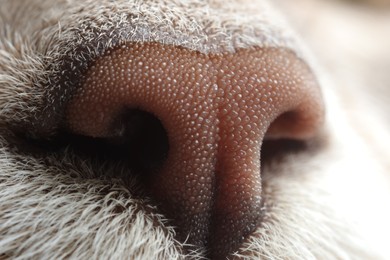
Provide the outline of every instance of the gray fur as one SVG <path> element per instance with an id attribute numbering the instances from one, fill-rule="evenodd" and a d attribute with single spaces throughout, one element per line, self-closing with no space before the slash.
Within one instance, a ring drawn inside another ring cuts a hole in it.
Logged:
<path id="1" fill-rule="evenodd" d="M 73 75 L 83 75 L 80 66 L 85 68 L 95 58 L 110 48 L 129 41 L 146 42 L 150 41 L 181 46 L 206 53 L 233 52 L 237 49 L 264 46 L 290 48 L 303 57 L 294 37 L 265 1 L 203 1 L 199 0 L 181 1 L 92 1 L 61 0 L 49 1 L 0 0 L 0 237 L 0 258 L 29 259 L 168 259 L 201 258 L 205 252 L 186 250 L 174 237 L 175 231 L 157 211 L 148 198 L 136 196 L 139 187 L 136 178 L 125 181 L 118 177 L 126 170 L 119 166 L 86 160 L 66 149 L 54 153 L 30 152 L 29 138 L 49 138 L 57 133 L 61 112 L 66 101 L 53 96 L 57 87 L 71 92 L 78 87 L 78 81 L 59 82 L 59 75 L 64 65 L 64 58 L 73 60 L 77 65 Z M 359 218 L 359 212 L 348 199 L 339 199 L 345 192 L 360 201 L 388 201 L 387 182 L 381 182 L 389 169 L 376 158 L 369 140 L 347 122 L 348 115 L 342 112 L 337 90 L 330 81 L 323 80 L 328 107 L 328 123 L 325 137 L 327 146 L 318 151 L 314 149 L 302 154 L 286 156 L 281 164 L 269 162 L 263 171 L 266 201 L 266 214 L 262 225 L 236 255 L 255 258 L 280 259 L 384 259 L 390 256 L 387 248 L 383 247 L 365 228 L 372 221 Z M 375 215 L 386 216 L 388 207 L 368 203 L 361 206 Z M 344 190 L 335 184 L 351 180 L 351 188 Z M 372 124 L 376 128 L 381 128 L 380 120 L 374 118 Z M 374 230 L 383 235 L 388 228 L 384 220 L 383 230 Z M 387 144 L 389 139 L 387 134 L 380 132 Z M 370 181 L 366 181 L 366 172 L 371 172 Z"/>

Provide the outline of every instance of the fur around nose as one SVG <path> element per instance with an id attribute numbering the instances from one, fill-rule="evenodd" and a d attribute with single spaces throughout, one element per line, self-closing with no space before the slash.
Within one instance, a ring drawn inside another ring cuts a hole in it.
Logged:
<path id="1" fill-rule="evenodd" d="M 252 233 L 261 221 L 262 193 L 260 167 L 260 151 L 264 138 L 308 138 L 315 134 L 323 119 L 323 110 L 320 92 L 313 75 L 308 66 L 291 51 L 279 48 L 255 48 L 238 50 L 234 53 L 206 54 L 179 47 L 151 43 L 135 44 L 124 45 L 111 51 L 96 61 L 87 72 L 82 88 L 76 93 L 67 109 L 67 121 L 71 130 L 79 134 L 95 137 L 112 137 L 112 125 L 118 115 L 125 109 L 139 109 L 150 113 L 160 120 L 167 133 L 169 150 L 165 163 L 157 173 L 153 173 L 146 186 L 164 214 L 176 226 L 179 240 L 207 249 L 212 259 L 222 259 L 237 250 L 244 239 Z"/>

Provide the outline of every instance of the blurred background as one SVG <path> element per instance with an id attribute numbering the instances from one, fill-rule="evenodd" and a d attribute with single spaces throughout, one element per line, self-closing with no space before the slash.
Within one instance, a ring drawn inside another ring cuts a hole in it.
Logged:
<path id="1" fill-rule="evenodd" d="M 356 123 L 361 122 L 363 128 L 369 128 L 362 118 L 364 112 L 380 117 L 390 127 L 390 0 L 274 0 L 275 4 L 281 7 L 290 24 L 300 35 L 311 50 L 313 55 L 339 89 L 338 92 L 345 101 L 347 110 Z"/>

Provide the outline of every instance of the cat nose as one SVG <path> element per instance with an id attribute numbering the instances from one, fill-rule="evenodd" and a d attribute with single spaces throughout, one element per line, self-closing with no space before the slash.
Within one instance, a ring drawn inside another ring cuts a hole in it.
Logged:
<path id="1" fill-rule="evenodd" d="M 117 120 L 127 111 L 136 109 L 147 112 L 157 118 L 165 129 L 168 147 L 164 163 L 156 170 L 150 172 L 144 184 L 152 198 L 157 201 L 158 207 L 177 229 L 178 240 L 207 249 L 211 259 L 223 259 L 238 249 L 243 240 L 251 234 L 261 222 L 262 196 L 260 165 L 261 144 L 265 138 L 281 138 L 304 139 L 314 136 L 322 124 L 324 110 L 320 92 L 314 76 L 309 67 L 290 50 L 281 48 L 262 48 L 242 49 L 232 53 L 206 54 L 184 48 L 153 43 L 132 43 L 112 50 L 96 61 L 87 71 L 83 85 L 75 94 L 67 109 L 67 119 L 70 130 L 76 133 L 93 137 L 109 138 L 116 135 L 122 135 L 131 125 L 123 123 L 123 127 L 116 126 L 125 119 Z"/>

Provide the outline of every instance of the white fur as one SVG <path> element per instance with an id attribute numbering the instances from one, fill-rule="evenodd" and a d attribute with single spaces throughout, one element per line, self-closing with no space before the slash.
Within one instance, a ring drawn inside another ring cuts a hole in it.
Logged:
<path id="1" fill-rule="evenodd" d="M 183 245 L 174 239 L 174 231 L 146 198 L 135 198 L 133 190 L 139 189 L 136 179 L 127 180 L 133 189 L 126 188 L 122 180 L 111 177 L 126 169 L 98 162 L 84 161 L 68 151 L 59 154 L 29 155 L 19 149 L 20 142 L 13 132 L 19 124 L 29 122 L 33 114 L 44 106 L 45 86 L 53 87 L 48 80 L 61 66 L 57 63 L 64 54 L 79 60 L 84 58 L 67 53 L 80 43 L 90 47 L 98 32 L 113 28 L 112 41 L 106 42 L 102 49 L 88 49 L 92 56 L 102 55 L 101 50 L 128 41 L 152 41 L 177 45 L 207 53 L 227 51 L 254 46 L 267 46 L 289 48 L 301 55 L 294 38 L 264 1 L 124 1 L 81 1 L 71 0 L 49 1 L 0 0 L 0 168 L 0 258 L 31 259 L 61 259 L 66 258 L 89 259 L 165 259 L 202 258 L 204 251 L 184 252 Z M 389 135 L 382 118 L 373 116 L 370 109 L 361 112 L 362 120 L 370 126 L 369 134 L 382 137 L 379 141 L 369 137 L 351 120 L 341 82 L 328 80 L 326 76 L 321 80 L 327 105 L 327 125 L 324 133 L 326 145 L 320 149 L 287 156 L 282 162 L 270 162 L 265 165 L 263 173 L 266 205 L 263 224 L 235 256 L 270 259 L 389 259 L 390 254 L 387 244 L 389 240 L 390 194 L 388 159 Z M 50 71 L 46 70 L 51 63 L 55 64 Z"/>

